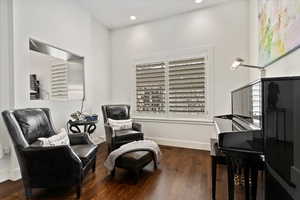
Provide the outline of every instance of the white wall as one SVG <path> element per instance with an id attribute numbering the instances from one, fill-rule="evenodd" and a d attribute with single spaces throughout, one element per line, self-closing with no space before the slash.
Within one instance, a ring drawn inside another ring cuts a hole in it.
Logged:
<path id="1" fill-rule="evenodd" d="M 13 29 L 12 25 L 13 17 L 13 6 L 11 0 L 0 0 L 0 62 L 0 112 L 6 109 L 10 109 L 14 106 L 13 89 Z M 11 166 L 15 167 L 15 159 L 7 155 L 0 159 L 0 182 L 5 180 L 8 178 L 15 178 L 14 173 L 7 169 L 11 169 Z M 6 151 L 9 150 L 10 144 L 8 134 L 6 129 L 2 120 L 0 120 L 0 142 L 3 146 Z"/>
<path id="2" fill-rule="evenodd" d="M 110 102 L 111 96 L 110 71 L 110 32 L 104 26 L 99 23 L 83 8 L 79 4 L 72 0 L 53 0 L 49 1 L 29 0 L 14 0 L 14 82 L 15 108 L 38 107 L 47 107 L 51 109 L 56 128 L 64 127 L 71 113 L 80 109 L 80 101 L 70 101 L 66 102 L 52 101 L 30 101 L 29 90 L 29 71 L 30 67 L 29 44 L 29 38 L 33 38 L 69 51 L 73 52 L 78 55 L 84 56 L 85 60 L 86 100 L 85 105 L 85 110 L 99 114 L 101 105 Z M 104 135 L 101 121 L 97 130 L 97 134 Z M 14 159 L 11 169 L 15 170 L 18 166 Z"/>
<path id="3" fill-rule="evenodd" d="M 85 10 L 79 5 L 71 0 L 55 0 L 47 1 L 29 0 L 25 1 L 19 0 L 15 0 L 14 7 L 14 33 L 14 52 L 15 70 L 14 74 L 15 82 L 15 97 L 16 107 L 39 107 L 43 106 L 50 107 L 52 112 L 55 124 L 59 127 L 64 126 L 70 114 L 80 108 L 80 101 L 65 102 L 51 101 L 30 101 L 28 92 L 29 88 L 29 78 L 28 73 L 30 60 L 29 59 L 29 38 L 31 37 L 85 57 L 85 69 L 86 91 L 87 100 L 85 106 L 87 110 L 100 114 L 100 105 L 109 102 L 111 89 L 109 80 L 110 72 L 110 37 L 109 32 L 104 26 L 100 24 Z"/>
<path id="4" fill-rule="evenodd" d="M 243 69 L 233 72 L 229 69 L 232 62 L 236 57 L 248 58 L 248 52 L 249 46 L 248 33 L 249 23 L 248 16 L 249 8 L 248 1 L 240 0 L 234 0 L 232 2 L 200 10 L 190 13 L 161 20 L 112 31 L 112 98 L 115 103 L 131 103 L 133 98 L 131 94 L 132 87 L 131 80 L 135 80 L 132 71 L 132 66 L 135 59 L 138 59 L 138 55 L 151 55 L 160 52 L 165 52 L 190 48 L 195 48 L 208 45 L 214 47 L 214 87 L 212 91 L 214 98 L 212 99 L 214 114 L 222 114 L 231 112 L 230 103 L 230 91 L 239 86 L 245 84 L 249 81 L 249 75 L 248 70 Z M 192 125 L 183 123 L 179 126 L 172 122 L 165 124 L 154 122 L 146 122 L 144 119 L 143 123 L 146 136 L 153 138 L 157 138 L 161 141 L 182 141 L 181 145 L 208 149 L 209 139 L 213 130 L 212 126 L 205 124 Z"/>
<path id="5" fill-rule="evenodd" d="M 13 101 L 13 92 L 11 91 L 13 88 L 13 83 L 12 79 L 13 71 L 13 60 L 12 56 L 13 52 L 12 45 L 12 5 L 11 1 L 7 0 L 0 0 L 0 58 L 0 112 L 13 106 L 14 102 Z M 2 117 L 0 117 L 0 151 L 3 152 L 3 149 L 9 147 L 9 142 L 8 136 L 6 132 L 6 129 L 2 120 L 1 121 Z M 1 155 L 0 158 L 1 160 Z"/>
<path id="6" fill-rule="evenodd" d="M 258 51 L 259 47 L 258 22 L 258 1 L 256 0 L 250 0 L 249 3 L 249 62 L 247 63 L 254 65 L 258 65 Z M 251 81 L 256 80 L 259 76 L 260 78 L 260 74 L 259 70 L 250 70 L 250 79 Z"/>

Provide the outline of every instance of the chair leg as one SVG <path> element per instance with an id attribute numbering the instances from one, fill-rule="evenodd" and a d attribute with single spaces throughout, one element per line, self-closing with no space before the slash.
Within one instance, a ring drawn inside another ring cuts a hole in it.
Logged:
<path id="1" fill-rule="evenodd" d="M 28 187 L 25 187 L 25 191 L 26 199 L 29 200 L 32 198 L 32 188 Z"/>
<path id="2" fill-rule="evenodd" d="M 81 195 L 81 184 L 78 184 L 76 188 L 77 199 L 80 199 Z"/>
<path id="3" fill-rule="evenodd" d="M 93 163 L 92 170 L 94 174 L 96 170 L 96 158 L 95 156 Z"/>
<path id="4" fill-rule="evenodd" d="M 158 168 L 157 164 L 155 160 L 155 156 L 153 152 L 152 156 L 152 160 L 154 165 L 154 170 L 157 170 Z"/>
<path id="5" fill-rule="evenodd" d="M 110 174 L 112 178 L 113 176 L 114 178 L 115 174 L 116 168 L 114 168 L 111 172 Z"/>
<path id="6" fill-rule="evenodd" d="M 137 184 L 140 176 L 140 171 L 141 170 L 137 169 L 135 170 L 134 171 L 135 176 L 134 183 Z"/>
<path id="7" fill-rule="evenodd" d="M 111 151 L 111 148 L 108 144 L 107 151 L 108 155 Z"/>
<path id="8" fill-rule="evenodd" d="M 154 166 L 154 170 L 157 170 L 158 169 L 157 162 L 156 164 L 155 160 L 153 160 Z"/>

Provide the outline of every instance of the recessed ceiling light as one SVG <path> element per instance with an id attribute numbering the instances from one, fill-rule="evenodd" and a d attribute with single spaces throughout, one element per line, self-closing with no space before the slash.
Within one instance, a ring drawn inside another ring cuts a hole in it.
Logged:
<path id="1" fill-rule="evenodd" d="M 195 3 L 199 4 L 203 2 L 203 0 L 195 0 Z"/>
<path id="2" fill-rule="evenodd" d="M 136 16 L 130 16 L 131 21 L 132 20 L 136 20 L 137 19 Z"/>

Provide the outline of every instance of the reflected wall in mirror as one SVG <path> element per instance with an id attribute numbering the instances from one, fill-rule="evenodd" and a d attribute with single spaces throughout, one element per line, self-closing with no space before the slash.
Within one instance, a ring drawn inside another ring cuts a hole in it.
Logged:
<path id="1" fill-rule="evenodd" d="M 29 69 L 30 75 L 30 100 L 80 100 L 84 99 L 85 95 L 84 78 L 84 58 L 77 55 L 53 46 L 38 41 L 33 39 L 29 39 L 30 55 L 30 65 Z"/>

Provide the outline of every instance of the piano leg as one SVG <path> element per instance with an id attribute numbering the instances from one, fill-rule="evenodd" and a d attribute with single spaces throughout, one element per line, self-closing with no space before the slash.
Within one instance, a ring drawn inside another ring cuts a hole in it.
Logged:
<path id="1" fill-rule="evenodd" d="M 215 156 L 211 156 L 211 168 L 212 166 L 211 171 L 212 169 L 211 174 L 212 178 L 211 181 L 212 179 L 211 185 L 212 183 L 212 192 L 211 194 L 212 200 L 216 200 L 216 177 L 217 163 L 216 158 Z"/>
<path id="2" fill-rule="evenodd" d="M 254 166 L 251 170 L 251 175 L 252 181 L 251 179 L 252 183 L 252 189 L 251 187 L 252 191 L 252 200 L 256 200 L 257 192 L 257 185 L 258 169 L 255 167 Z"/>
<path id="3" fill-rule="evenodd" d="M 232 164 L 232 161 L 230 160 L 228 160 L 228 164 L 227 168 L 228 174 L 228 200 L 234 200 L 234 186 L 235 188 L 234 183 L 234 168 Z"/>
<path id="4" fill-rule="evenodd" d="M 245 185 L 245 199 L 247 200 L 251 199 L 249 198 L 250 194 L 249 179 L 249 169 L 250 168 L 246 167 L 244 169 Z"/>

